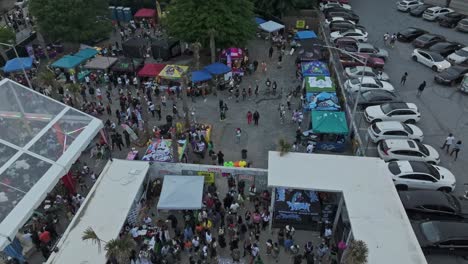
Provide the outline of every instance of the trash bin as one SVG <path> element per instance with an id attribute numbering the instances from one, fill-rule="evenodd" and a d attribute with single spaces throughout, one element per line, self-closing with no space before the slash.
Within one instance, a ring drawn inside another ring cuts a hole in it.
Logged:
<path id="1" fill-rule="evenodd" d="M 246 149 L 242 149 L 241 154 L 242 159 L 245 160 L 247 159 L 247 150 Z"/>

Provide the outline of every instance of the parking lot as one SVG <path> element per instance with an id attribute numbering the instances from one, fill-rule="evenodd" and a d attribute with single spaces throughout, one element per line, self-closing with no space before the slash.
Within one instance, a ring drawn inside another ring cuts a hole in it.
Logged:
<path id="1" fill-rule="evenodd" d="M 386 0 L 376 0 L 372 1 L 360 0 L 351 0 L 351 4 L 354 12 L 360 16 L 360 24 L 366 27 L 369 34 L 369 42 L 379 47 L 389 51 L 389 59 L 386 63 L 384 70 L 390 77 L 390 81 L 404 101 L 415 103 L 421 112 L 421 121 L 416 124 L 424 133 L 424 143 L 434 146 L 438 151 L 449 132 L 453 133 L 457 140 L 461 140 L 464 144 L 460 152 L 459 159 L 455 161 L 448 155 L 440 151 L 441 161 L 440 165 L 449 169 L 457 178 L 457 186 L 455 190 L 455 195 L 462 195 L 468 187 L 463 185 L 468 182 L 468 176 L 464 171 L 465 165 L 468 160 L 468 151 L 467 147 L 468 141 L 468 96 L 458 92 L 458 85 L 454 87 L 442 86 L 434 82 L 434 73 L 431 69 L 411 60 L 411 54 L 414 48 L 410 43 L 397 42 L 394 48 L 384 47 L 383 35 L 387 32 L 391 34 L 410 26 L 418 27 L 433 33 L 445 36 L 448 41 L 455 41 L 468 46 L 468 35 L 448 28 L 441 27 L 436 23 L 425 21 L 421 18 L 414 17 L 396 10 L 396 1 Z M 468 263 L 464 258 L 431 255 L 427 258 L 429 263 L 442 263 L 446 264 L 459 263 Z M 368 125 L 361 114 L 357 118 L 362 138 L 365 142 Z M 376 145 L 371 142 L 363 144 L 367 145 L 367 156 L 377 156 Z M 418 85 L 424 81 L 428 83 L 420 98 L 416 97 Z M 400 86 L 400 77 L 407 71 L 409 75 L 405 86 Z"/>

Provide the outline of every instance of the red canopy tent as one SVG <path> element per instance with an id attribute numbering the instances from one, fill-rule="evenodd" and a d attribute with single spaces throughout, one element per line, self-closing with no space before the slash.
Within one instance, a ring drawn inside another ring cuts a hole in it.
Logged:
<path id="1" fill-rule="evenodd" d="M 154 18 L 156 15 L 156 11 L 157 10 L 153 9 L 142 8 L 135 13 L 134 17 L 137 18 Z"/>
<path id="2" fill-rule="evenodd" d="M 154 77 L 158 76 L 161 71 L 165 68 L 166 64 L 161 64 L 147 63 L 149 64 L 145 64 L 143 68 L 138 72 L 138 76 L 141 77 Z"/>

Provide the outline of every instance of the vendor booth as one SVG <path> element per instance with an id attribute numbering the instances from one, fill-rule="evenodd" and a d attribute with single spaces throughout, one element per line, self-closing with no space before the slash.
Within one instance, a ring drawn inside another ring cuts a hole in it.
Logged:
<path id="1" fill-rule="evenodd" d="M 344 112 L 328 111 L 312 111 L 311 120 L 312 131 L 320 136 L 316 146 L 318 150 L 323 150 L 336 152 L 340 152 L 344 151 L 345 147 L 345 138 L 349 132 L 346 117 Z"/>
<path id="2" fill-rule="evenodd" d="M 134 14 L 134 19 L 137 20 L 142 20 L 144 19 L 154 26 L 155 24 L 156 15 L 156 11 L 155 9 L 141 8 Z"/>
<path id="3" fill-rule="evenodd" d="M 51 66 L 55 68 L 59 68 L 68 70 L 76 67 L 84 61 L 87 60 L 84 58 L 71 55 L 67 55 L 52 63 L 52 65 Z"/>
<path id="4" fill-rule="evenodd" d="M 300 40 L 313 39 L 318 37 L 314 31 L 307 30 L 305 31 L 298 31 L 295 36 L 294 39 L 296 40 Z"/>
<path id="5" fill-rule="evenodd" d="M 33 64 L 33 59 L 30 57 L 25 57 L 21 58 L 15 58 L 10 60 L 6 62 L 5 66 L 3 67 L 3 71 L 6 73 L 10 73 L 19 71 L 26 70 L 26 71 L 31 69 Z"/>
<path id="6" fill-rule="evenodd" d="M 170 60 L 170 59 L 181 55 L 181 46 L 180 41 L 172 38 L 168 38 L 170 39 L 152 39 L 151 42 L 151 47 L 152 55 L 155 60 L 165 61 Z"/>
<path id="7" fill-rule="evenodd" d="M 262 18 L 258 17 L 255 17 L 254 20 L 257 25 L 264 24 L 262 23 L 268 22 Z"/>
<path id="8" fill-rule="evenodd" d="M 296 41 L 294 40 L 291 45 L 297 50 L 298 56 L 296 62 L 298 63 L 303 62 L 320 60 L 323 61 L 328 61 L 329 55 L 328 48 L 325 47 L 326 44 L 321 40 L 317 38 L 312 38 L 310 39 L 300 40 Z"/>
<path id="9" fill-rule="evenodd" d="M 166 175 L 164 178 L 160 196 L 157 206 L 157 210 L 197 210 L 202 208 L 202 203 L 204 183 L 204 176 L 192 176 L 170 175 Z"/>
<path id="10" fill-rule="evenodd" d="M 172 143 L 173 145 L 172 139 L 153 139 L 150 143 L 147 149 L 142 158 L 142 160 L 147 161 L 170 162 L 174 162 L 173 151 Z M 177 147 L 178 151 L 177 155 L 179 156 L 179 160 L 181 160 L 183 155 L 185 151 L 187 140 L 178 140 L 178 145 Z"/>
<path id="11" fill-rule="evenodd" d="M 327 66 L 324 62 L 318 61 L 311 61 L 307 62 L 302 62 L 301 65 L 302 76 L 304 77 L 311 76 L 330 76 L 330 74 L 329 70 Z"/>
<path id="12" fill-rule="evenodd" d="M 227 66 L 228 65 L 221 63 L 218 62 L 214 63 L 204 67 L 204 71 L 205 70 L 215 77 L 215 81 L 216 87 L 220 89 L 220 90 L 224 90 L 226 87 L 226 82 L 230 79 L 228 78 L 232 77 L 231 68 Z M 220 75 L 221 75 L 225 76 L 224 77 L 223 79 Z"/>
<path id="13" fill-rule="evenodd" d="M 190 91 L 192 95 L 196 95 L 196 96 L 200 95 L 204 95 L 208 93 L 209 89 L 208 81 L 212 79 L 212 75 L 208 72 L 205 70 L 201 70 L 199 71 L 195 71 L 191 72 L 191 77 L 192 87 L 193 91 Z"/>
<path id="14" fill-rule="evenodd" d="M 307 110 L 323 110 L 336 111 L 340 110 L 339 100 L 336 94 L 336 89 L 334 84 L 330 77 L 326 76 L 317 76 L 313 77 L 305 77 L 303 84 L 303 88 L 305 85 L 306 93 L 306 98 L 308 103 Z"/>
<path id="15" fill-rule="evenodd" d="M 153 78 L 157 77 L 164 68 L 167 65 L 163 64 L 151 63 L 146 63 L 141 69 L 138 73 L 138 77 L 148 77 Z"/>
<path id="16" fill-rule="evenodd" d="M 132 74 L 136 73 L 141 68 L 143 64 L 143 60 L 141 59 L 120 58 L 119 58 L 116 63 L 112 66 L 111 70 L 114 72 Z"/>
<path id="17" fill-rule="evenodd" d="M 260 29 L 261 29 L 269 33 L 276 32 L 284 28 L 284 25 L 278 23 L 274 21 L 270 20 L 270 21 L 265 22 L 259 25 Z"/>
<path id="18" fill-rule="evenodd" d="M 166 91 L 170 92 L 175 93 L 176 90 L 181 87 L 182 78 L 187 71 L 189 67 L 188 66 L 174 65 L 166 65 L 163 70 L 162 69 L 158 76 L 160 77 L 159 82 L 160 82 L 159 89 L 162 91 Z"/>
<path id="19" fill-rule="evenodd" d="M 242 67 L 242 66 L 244 62 L 244 51 L 240 48 L 230 48 L 222 50 L 221 55 L 221 61 L 226 63 L 227 66 L 231 69 L 232 73 L 233 74 L 242 76 L 244 75 L 244 71 Z"/>
<path id="20" fill-rule="evenodd" d="M 87 62 L 84 66 L 84 68 L 91 70 L 98 70 L 105 71 L 109 69 L 110 67 L 116 63 L 118 59 L 113 57 L 105 57 L 100 56 L 96 57 Z"/>
<path id="21" fill-rule="evenodd" d="M 84 58 L 86 60 L 90 59 L 97 55 L 98 53 L 98 51 L 96 49 L 92 48 L 86 48 L 81 50 L 75 54 L 74 55 L 74 56 Z"/>

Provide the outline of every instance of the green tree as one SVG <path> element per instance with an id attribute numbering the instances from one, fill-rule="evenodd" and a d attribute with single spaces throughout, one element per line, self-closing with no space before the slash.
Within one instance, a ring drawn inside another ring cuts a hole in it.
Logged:
<path id="1" fill-rule="evenodd" d="M 170 34 L 180 39 L 190 43 L 200 42 L 204 46 L 210 46 L 212 50 L 215 42 L 217 47 L 244 46 L 249 39 L 254 35 L 256 28 L 254 21 L 253 4 L 250 0 L 173 0 L 168 7 L 168 12 L 165 23 Z"/>
<path id="2" fill-rule="evenodd" d="M 343 258 L 345 259 L 345 263 L 354 264 L 366 264 L 368 261 L 368 249 L 367 245 L 364 241 L 360 240 L 353 240 L 350 244 L 348 248 L 345 250 Z"/>
<path id="3" fill-rule="evenodd" d="M 268 16 L 275 16 L 281 18 L 289 11 L 295 9 L 296 9 L 296 4 L 297 0 L 255 0 L 255 9 L 261 13 L 262 13 Z"/>
<path id="4" fill-rule="evenodd" d="M 10 44 L 14 44 L 16 41 L 16 35 L 14 31 L 13 31 L 9 28 L 5 26 L 1 27 L 0 28 L 0 42 Z M 8 56 L 7 56 L 5 51 L 6 47 L 2 45 L 0 45 L 0 54 L 6 62 L 7 60 L 8 62 Z"/>
<path id="5" fill-rule="evenodd" d="M 104 36 L 108 36 L 112 28 L 111 22 L 108 18 L 108 2 L 100 0 L 30 0 L 29 9 L 39 25 L 40 31 L 52 39 L 57 40 L 59 39 L 75 43 L 86 42 Z"/>

